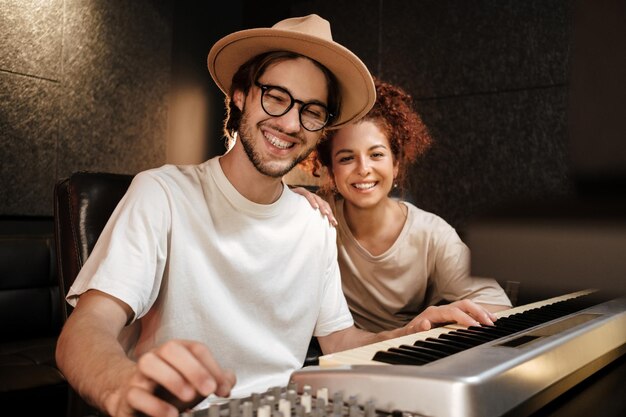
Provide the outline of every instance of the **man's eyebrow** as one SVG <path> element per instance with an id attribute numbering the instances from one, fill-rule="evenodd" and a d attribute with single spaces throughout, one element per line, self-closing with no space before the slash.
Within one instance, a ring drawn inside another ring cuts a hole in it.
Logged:
<path id="1" fill-rule="evenodd" d="M 329 105 L 327 103 L 323 101 L 318 99 L 304 100 L 297 99 L 294 95 L 290 89 L 285 86 L 278 84 L 268 83 L 264 83 L 259 80 L 257 80 L 257 82 L 267 87 L 276 87 L 281 89 L 289 93 L 294 100 L 297 100 L 306 104 L 312 103 L 313 104 L 319 104 L 325 106 L 323 107 L 327 107 Z"/>

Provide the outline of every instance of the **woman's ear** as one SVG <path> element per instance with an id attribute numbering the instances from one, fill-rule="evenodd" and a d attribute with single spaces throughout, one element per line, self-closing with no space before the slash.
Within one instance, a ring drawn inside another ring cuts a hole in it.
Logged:
<path id="1" fill-rule="evenodd" d="M 393 175 L 394 181 L 397 177 L 399 172 L 399 161 L 396 160 L 393 167 Z"/>

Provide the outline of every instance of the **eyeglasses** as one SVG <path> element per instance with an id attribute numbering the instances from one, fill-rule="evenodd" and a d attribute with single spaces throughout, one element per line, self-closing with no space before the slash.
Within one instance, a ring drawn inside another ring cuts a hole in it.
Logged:
<path id="1" fill-rule="evenodd" d="M 316 102 L 304 102 L 300 100 L 294 99 L 288 91 L 281 87 L 262 84 L 255 80 L 255 85 L 261 89 L 261 104 L 264 111 L 269 115 L 275 117 L 279 117 L 289 112 L 296 102 L 300 104 L 299 115 L 300 122 L 303 128 L 310 132 L 318 131 L 325 127 L 332 116 L 324 105 Z"/>

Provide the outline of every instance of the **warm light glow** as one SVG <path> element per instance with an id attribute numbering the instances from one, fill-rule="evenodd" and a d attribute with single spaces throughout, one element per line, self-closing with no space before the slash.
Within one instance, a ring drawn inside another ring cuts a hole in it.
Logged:
<path id="1" fill-rule="evenodd" d="M 205 92 L 200 88 L 190 87 L 172 92 L 171 108 L 169 114 L 169 123 L 167 139 L 166 163 L 175 164 L 196 164 L 204 161 L 207 154 L 207 127 L 208 99 Z"/>

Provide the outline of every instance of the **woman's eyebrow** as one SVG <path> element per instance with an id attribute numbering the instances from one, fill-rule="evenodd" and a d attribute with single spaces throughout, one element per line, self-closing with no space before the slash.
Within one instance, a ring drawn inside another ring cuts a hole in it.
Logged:
<path id="1" fill-rule="evenodd" d="M 336 156 L 342 153 L 348 153 L 350 154 L 355 152 L 352 149 L 344 148 L 336 151 L 334 155 Z M 367 151 L 371 151 L 375 149 L 380 148 L 387 149 L 387 146 L 383 144 L 376 144 L 367 149 L 369 150 Z"/>
<path id="2" fill-rule="evenodd" d="M 352 153 L 354 152 L 350 149 L 340 149 L 336 151 L 334 155 L 336 156 L 341 153 Z"/>

